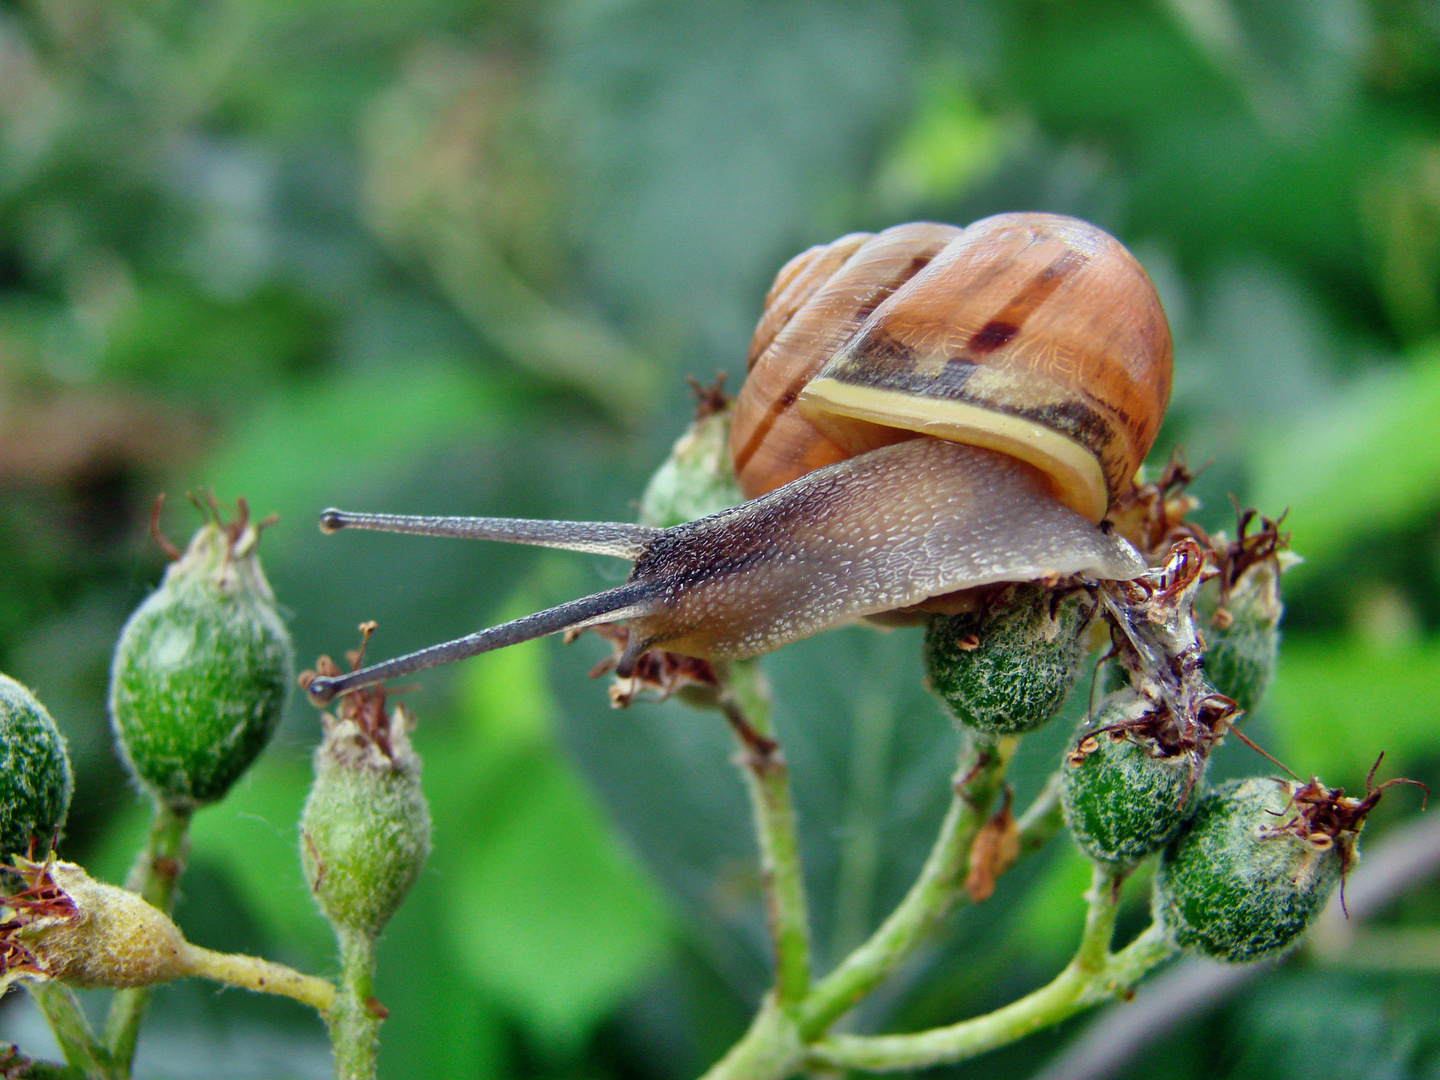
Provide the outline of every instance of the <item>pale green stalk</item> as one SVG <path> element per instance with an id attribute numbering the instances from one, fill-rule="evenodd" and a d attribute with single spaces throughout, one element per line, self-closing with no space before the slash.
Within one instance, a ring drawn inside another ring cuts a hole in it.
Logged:
<path id="1" fill-rule="evenodd" d="M 335 1080 L 374 1080 L 379 1043 L 378 1034 L 384 1011 L 374 996 L 375 940 L 363 933 L 337 927 L 341 958 L 341 975 L 339 989 L 334 998 L 333 1008 L 327 1017 L 333 1047 Z"/>
<path id="2" fill-rule="evenodd" d="M 127 888 L 167 915 L 172 911 L 178 879 L 184 867 L 188 849 L 188 830 L 192 814 L 190 810 L 177 810 L 158 798 L 150 834 L 127 879 Z M 150 1000 L 150 987 L 137 987 L 117 991 L 112 1000 L 105 1024 L 104 1043 L 121 1076 L 129 1076 L 140 1027 Z"/>
<path id="3" fill-rule="evenodd" d="M 334 984 L 324 979 L 303 974 L 283 965 L 248 955 L 221 953 L 186 943 L 182 954 L 189 974 L 256 992 L 290 997 L 314 1008 L 323 1015 L 329 1014 L 335 1004 L 336 992 Z"/>
<path id="4" fill-rule="evenodd" d="M 28 983 L 26 988 L 44 1016 L 68 1065 L 85 1076 L 102 1080 L 128 1075 L 128 1069 L 121 1071 L 97 1041 L 72 991 L 62 984 L 48 980 Z"/>
<path id="5" fill-rule="evenodd" d="M 782 1008 L 798 1005 L 810 987 L 810 952 L 807 908 L 797 827 L 788 779 L 788 767 L 770 724 L 768 694 L 755 664 L 741 661 L 729 665 L 723 676 L 725 688 L 720 704 L 736 734 L 756 828 L 769 925 L 775 955 L 777 1004 Z"/>

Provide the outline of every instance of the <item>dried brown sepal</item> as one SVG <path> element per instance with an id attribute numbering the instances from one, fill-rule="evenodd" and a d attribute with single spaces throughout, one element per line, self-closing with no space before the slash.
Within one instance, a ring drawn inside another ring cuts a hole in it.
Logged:
<path id="1" fill-rule="evenodd" d="M 13 862 L 26 888 L 3 901 L 4 923 L 0 923 L 1 989 L 17 978 L 52 979 L 83 988 L 147 986 L 186 975 L 183 938 L 170 919 L 132 892 L 94 880 L 78 865 L 54 859 L 53 855 L 40 863 L 16 855 Z"/>
<path id="2" fill-rule="evenodd" d="M 1232 591 L 1247 571 L 1267 559 L 1275 558 L 1289 547 L 1290 534 L 1279 530 L 1287 514 L 1275 519 L 1262 516 L 1253 508 L 1243 509 L 1236 503 L 1237 526 L 1235 539 L 1218 545 L 1213 538 L 1207 538 L 1210 558 L 1219 572 L 1219 608 L 1217 619 L 1225 611 Z M 1248 530 L 1258 520 L 1260 524 L 1256 533 L 1247 535 Z"/>
<path id="3" fill-rule="evenodd" d="M 182 550 L 161 532 L 160 519 L 165 496 L 162 491 L 157 496 L 153 505 L 149 527 L 150 535 L 167 559 L 172 562 L 178 561 L 182 554 Z"/>
<path id="4" fill-rule="evenodd" d="M 1012 792 L 1007 785 L 1000 809 L 978 830 L 970 848 L 965 888 L 972 903 L 982 902 L 993 894 L 996 880 L 1015 862 L 1019 854 L 1019 831 L 1011 812 Z"/>
<path id="5" fill-rule="evenodd" d="M 17 939 L 17 932 L 42 920 L 67 920 L 79 918 L 79 911 L 73 900 L 55 882 L 50 873 L 51 859 L 40 863 L 16 858 L 16 866 L 26 887 L 4 899 L 3 904 L 7 916 L 0 924 L 0 976 L 25 974 L 46 977 L 50 973 L 40 959 L 23 943 Z"/>
<path id="6" fill-rule="evenodd" d="M 1343 787 L 1327 788 L 1315 776 L 1293 791 L 1288 808 L 1280 823 L 1264 833 L 1270 837 L 1290 835 L 1308 843 L 1319 852 L 1338 846 L 1341 875 L 1341 904 L 1344 909 L 1344 882 L 1355 857 L 1355 843 L 1365 819 L 1378 803 L 1383 792 L 1391 786 L 1402 784 L 1420 787 L 1428 800 L 1429 789 L 1424 783 L 1406 778 L 1395 778 L 1375 786 L 1374 777 L 1383 759 L 1382 752 L 1367 775 L 1364 795 L 1359 798 L 1347 796 Z"/>
<path id="7" fill-rule="evenodd" d="M 213 524 L 227 537 L 226 560 L 247 554 L 255 548 L 264 530 L 278 523 L 279 513 L 272 513 L 251 525 L 248 503 L 244 496 L 237 496 L 235 514 L 229 517 L 210 489 L 201 493 L 187 492 L 187 498 L 200 514 L 206 524 Z M 152 537 L 171 561 L 177 561 L 184 553 L 160 531 L 160 515 L 165 495 L 161 493 L 154 504 L 149 531 Z"/>
<path id="8" fill-rule="evenodd" d="M 321 712 L 322 729 L 329 734 L 338 722 L 352 721 L 362 737 L 372 744 L 387 758 L 395 758 L 392 731 L 395 723 L 409 724 L 414 722 L 404 707 L 387 710 L 387 699 L 390 692 L 381 684 L 351 690 L 339 696 L 334 707 L 334 713 Z M 317 659 L 315 669 L 302 672 L 297 680 L 303 691 L 317 675 L 332 678 L 343 673 L 328 655 L 322 655 Z M 363 665 L 365 647 L 378 624 L 372 620 L 359 625 L 361 640 L 359 647 L 345 654 L 353 672 Z"/>
<path id="9" fill-rule="evenodd" d="M 1135 485 L 1118 497 L 1110 509 L 1107 518 L 1117 532 L 1137 548 L 1151 565 L 1159 562 L 1174 543 L 1186 537 L 1200 539 L 1204 534 L 1185 519 L 1200 503 L 1185 491 L 1197 474 L 1188 467 L 1182 451 L 1176 447 L 1169 461 L 1155 481 Z"/>
<path id="10" fill-rule="evenodd" d="M 651 700 L 662 701 L 678 693 L 690 698 L 699 696 L 712 705 L 719 694 L 719 680 L 709 661 L 662 650 L 649 650 L 636 659 L 633 673 L 628 677 L 616 676 L 608 692 L 613 708 L 627 708 L 641 694 Z M 568 632 L 565 636 L 567 644 L 589 629 L 612 646 L 612 655 L 599 661 L 589 672 L 589 678 L 599 678 L 613 672 L 628 643 L 629 631 L 620 623 L 601 623 L 581 630 Z"/>
<path id="11" fill-rule="evenodd" d="M 708 386 L 702 384 L 692 376 L 686 376 L 686 381 L 695 399 L 694 421 L 700 421 L 729 409 L 733 399 L 724 391 L 724 385 L 728 377 L 727 372 L 717 371 L 714 383 Z"/>

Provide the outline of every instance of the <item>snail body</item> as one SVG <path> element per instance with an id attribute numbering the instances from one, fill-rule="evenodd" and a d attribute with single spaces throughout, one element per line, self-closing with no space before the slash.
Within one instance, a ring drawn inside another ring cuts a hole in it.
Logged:
<path id="1" fill-rule="evenodd" d="M 622 556 L 636 563 L 625 585 L 389 662 L 309 685 L 314 699 L 548 633 L 625 619 L 631 635 L 616 670 L 626 676 L 640 654 L 653 647 L 716 660 L 756 655 L 858 617 L 917 607 L 978 586 L 1075 574 L 1104 579 L 1135 578 L 1146 566 L 1124 541 L 1097 526 L 1114 497 L 1128 487 L 1158 428 L 1170 390 L 1170 338 L 1158 299 L 1139 264 L 1109 234 L 1075 219 L 1043 214 L 1005 214 L 961 228 L 924 223 L 850 236 L 796 256 L 778 274 L 750 347 L 747 378 L 735 406 L 730 452 L 747 503 L 667 530 L 626 524 L 403 517 L 324 511 L 322 529 L 353 527 L 502 540 Z"/>

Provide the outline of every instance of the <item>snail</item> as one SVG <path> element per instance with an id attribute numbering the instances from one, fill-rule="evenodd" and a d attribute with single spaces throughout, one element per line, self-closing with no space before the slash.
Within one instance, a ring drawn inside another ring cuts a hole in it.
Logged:
<path id="1" fill-rule="evenodd" d="M 633 524 L 321 513 L 322 531 L 352 528 L 509 541 L 626 558 L 635 565 L 624 585 L 342 676 L 314 678 L 307 690 L 317 704 L 358 687 L 548 634 L 624 619 L 630 633 L 616 673 L 629 676 L 640 654 L 655 648 L 715 660 L 749 657 L 856 618 L 937 606 L 981 585 L 1072 575 L 1115 580 L 1135 578 L 1147 569 L 1135 550 L 1101 523 L 1112 501 L 1130 486 L 1163 418 L 1171 381 L 1171 335 L 1157 296 L 1143 269 L 1117 240 L 1086 222 L 1052 214 L 1011 212 L 963 228 L 922 222 L 847 237 L 800 254 L 781 269 L 766 298 L 733 417 L 730 452 L 746 503 L 666 530 Z"/>

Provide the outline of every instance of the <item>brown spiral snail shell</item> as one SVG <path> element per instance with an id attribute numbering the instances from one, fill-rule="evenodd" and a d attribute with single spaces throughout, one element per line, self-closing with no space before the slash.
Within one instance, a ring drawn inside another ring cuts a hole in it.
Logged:
<path id="1" fill-rule="evenodd" d="M 1159 300 L 1144 270 L 1117 240 L 1086 222 L 1052 214 L 1011 212 L 964 228 L 922 222 L 844 238 L 802 253 L 783 267 L 770 290 L 749 350 L 747 378 L 735 405 L 730 452 L 746 503 L 666 530 L 628 524 L 322 513 L 323 530 L 351 527 L 511 541 L 621 556 L 636 563 L 626 584 L 476 634 L 309 686 L 312 699 L 322 702 L 345 690 L 546 634 L 624 619 L 631 633 L 616 671 L 627 676 L 641 652 L 655 648 L 719 660 L 756 655 L 855 618 L 917 607 L 977 586 L 1074 574 L 1101 579 L 1135 578 L 1146 568 L 1134 550 L 1099 524 L 1114 499 L 1128 488 L 1158 429 L 1171 391 L 1171 341 Z"/>

